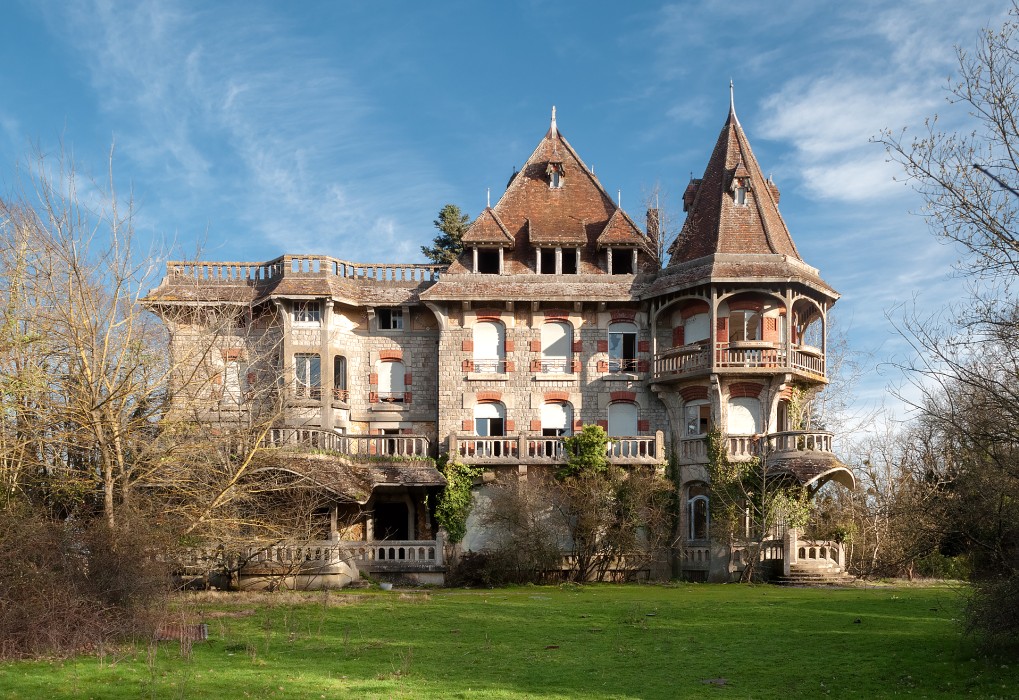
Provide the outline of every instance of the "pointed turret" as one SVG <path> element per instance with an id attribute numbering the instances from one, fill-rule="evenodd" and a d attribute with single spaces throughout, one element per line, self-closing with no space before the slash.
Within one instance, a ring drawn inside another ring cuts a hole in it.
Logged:
<path id="1" fill-rule="evenodd" d="M 778 209 L 777 187 L 764 177 L 735 112 L 734 103 L 731 97 L 729 113 L 701 180 L 692 179 L 684 196 L 684 208 L 689 214 L 680 234 L 670 248 L 670 266 L 718 253 L 759 254 L 778 254 L 801 260 L 787 227 Z"/>

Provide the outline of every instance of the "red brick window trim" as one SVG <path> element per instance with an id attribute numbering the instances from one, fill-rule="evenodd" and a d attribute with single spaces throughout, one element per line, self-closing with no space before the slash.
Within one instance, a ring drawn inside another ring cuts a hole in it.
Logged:
<path id="1" fill-rule="evenodd" d="M 752 398 L 758 398 L 763 390 L 763 385 L 749 382 L 737 382 L 729 386 L 729 396 L 732 398 L 739 398 L 743 397 Z"/>
<path id="2" fill-rule="evenodd" d="M 681 312 L 681 318 L 685 320 L 702 313 L 709 313 L 710 308 L 707 302 L 696 302 L 684 307 Z"/>
<path id="3" fill-rule="evenodd" d="M 545 321 L 568 321 L 569 317 L 569 311 L 558 309 L 550 309 L 543 312 Z"/>
<path id="4" fill-rule="evenodd" d="M 544 403 L 554 403 L 569 402 L 569 393 L 565 391 L 549 391 L 544 394 Z"/>
<path id="5" fill-rule="evenodd" d="M 400 349 L 392 349 L 388 350 L 380 350 L 380 361 L 403 361 L 403 351 Z"/>
<path id="6" fill-rule="evenodd" d="M 679 392 L 684 401 L 706 400 L 708 397 L 708 388 L 703 386 L 690 386 L 682 388 Z"/>
<path id="7" fill-rule="evenodd" d="M 636 402 L 636 393 L 631 391 L 615 391 L 610 393 L 610 400 L 614 402 L 618 401 L 634 403 Z"/>
<path id="8" fill-rule="evenodd" d="M 500 320 L 502 315 L 502 310 L 491 308 L 485 308 L 483 309 L 479 309 L 474 313 L 477 320 Z"/>
<path id="9" fill-rule="evenodd" d="M 637 313 L 635 310 L 627 309 L 616 309 L 611 312 L 610 320 L 612 323 L 624 321 L 634 321 Z"/>
<path id="10" fill-rule="evenodd" d="M 481 391 L 476 394 L 476 400 L 479 402 L 502 402 L 502 396 L 501 392 L 493 391 Z"/>

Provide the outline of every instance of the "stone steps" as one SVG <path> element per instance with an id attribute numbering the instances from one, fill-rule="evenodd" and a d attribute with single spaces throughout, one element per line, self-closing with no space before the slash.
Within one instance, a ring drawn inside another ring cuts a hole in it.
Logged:
<path id="1" fill-rule="evenodd" d="M 779 577 L 776 582 L 782 585 L 815 586 L 824 586 L 845 585 L 855 581 L 855 577 L 844 572 L 840 567 L 820 568 L 797 568 L 793 567 L 788 576 Z"/>

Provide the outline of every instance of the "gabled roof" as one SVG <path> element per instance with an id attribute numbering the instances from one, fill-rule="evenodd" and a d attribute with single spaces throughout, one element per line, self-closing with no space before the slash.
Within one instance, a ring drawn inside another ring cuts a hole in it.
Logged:
<path id="1" fill-rule="evenodd" d="M 802 261 L 778 208 L 777 187 L 763 176 L 746 136 L 736 116 L 734 107 L 731 101 L 729 113 L 701 179 L 691 181 L 684 199 L 689 201 L 687 218 L 679 235 L 670 248 L 670 267 L 717 253 L 758 254 L 776 254 Z M 738 178 L 747 178 L 749 189 L 744 206 L 736 203 L 734 182 Z"/>
<path id="2" fill-rule="evenodd" d="M 462 239 L 465 243 L 482 244 L 492 244 L 511 247 L 514 245 L 514 238 L 492 208 L 488 206 L 470 226 Z"/>
<path id="3" fill-rule="evenodd" d="M 549 129 L 494 207 L 494 212 L 517 243 L 546 245 L 553 244 L 589 244 L 600 234 L 618 207 L 566 139 L 558 130 L 554 108 Z M 562 164 L 562 185 L 558 188 L 549 187 L 549 163 Z"/>
<path id="4" fill-rule="evenodd" d="M 599 249 L 610 246 L 637 246 L 646 247 L 648 243 L 647 239 L 640 231 L 632 220 L 622 209 L 616 209 L 603 230 L 597 239 L 597 245 Z"/>

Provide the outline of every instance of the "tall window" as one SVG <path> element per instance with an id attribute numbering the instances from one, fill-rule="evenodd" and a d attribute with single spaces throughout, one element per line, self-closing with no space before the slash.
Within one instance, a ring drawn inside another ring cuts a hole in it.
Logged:
<path id="1" fill-rule="evenodd" d="M 476 404 L 474 412 L 475 428 L 475 433 L 479 436 L 487 437 L 490 436 L 501 436 L 505 435 L 505 407 L 502 403 L 496 402 L 490 402 Z"/>
<path id="2" fill-rule="evenodd" d="M 404 328 L 404 320 L 402 308 L 381 308 L 376 311 L 379 330 L 399 330 Z"/>
<path id="3" fill-rule="evenodd" d="M 729 342 L 748 341 L 757 341 L 761 340 L 761 315 L 757 311 L 747 310 L 739 310 L 735 311 L 731 311 L 729 317 Z"/>
<path id="4" fill-rule="evenodd" d="M 732 435 L 752 435 L 761 433 L 761 410 L 760 401 L 756 398 L 744 397 L 730 398 L 728 405 L 728 433 Z"/>
<path id="5" fill-rule="evenodd" d="M 480 321 L 474 325 L 473 329 L 474 357 L 473 355 L 474 368 L 475 372 L 500 373 L 505 372 L 505 328 L 502 323 L 493 321 Z"/>
<path id="6" fill-rule="evenodd" d="M 321 323 L 321 302 L 315 300 L 310 301 L 298 301 L 294 302 L 293 311 L 293 322 L 296 324 L 303 324 L 312 325 Z"/>
<path id="7" fill-rule="evenodd" d="M 405 380 L 405 367 L 402 361 L 388 361 L 380 363 L 378 375 L 378 400 L 385 402 L 400 403 L 404 402 Z"/>
<path id="8" fill-rule="evenodd" d="M 552 322 L 541 325 L 541 369 L 543 373 L 567 373 L 571 371 L 572 340 L 572 325 L 562 322 Z"/>
<path id="9" fill-rule="evenodd" d="M 693 540 L 703 540 L 708 539 L 709 527 L 709 499 L 707 487 L 703 484 L 694 484 L 689 487 L 688 494 L 688 539 Z"/>
<path id="10" fill-rule="evenodd" d="M 561 251 L 561 272 L 565 275 L 569 275 L 578 274 L 578 259 L 579 257 L 577 248 L 563 248 Z"/>
<path id="11" fill-rule="evenodd" d="M 638 408 L 636 404 L 627 402 L 615 402 L 608 405 L 608 434 L 613 437 L 634 436 L 638 434 L 638 430 L 637 426 L 638 420 Z"/>
<path id="12" fill-rule="evenodd" d="M 567 402 L 545 403 L 542 408 L 541 419 L 542 435 L 548 437 L 572 435 L 573 410 L 571 405 Z"/>
<path id="13" fill-rule="evenodd" d="M 705 401 L 698 401 L 694 402 L 688 402 L 685 406 L 685 435 L 688 437 L 695 437 L 707 434 L 710 426 L 710 405 Z"/>
<path id="14" fill-rule="evenodd" d="M 629 322 L 617 322 L 609 325 L 608 334 L 609 372 L 637 372 L 637 326 Z"/>
<path id="15" fill-rule="evenodd" d="M 294 355 L 295 369 L 295 393 L 297 397 L 318 399 L 321 394 L 321 369 L 320 356 L 316 354 L 299 353 Z"/>
<path id="16" fill-rule="evenodd" d="M 245 365 L 238 359 L 231 359 L 226 361 L 224 369 L 224 377 L 222 403 L 226 404 L 235 405 L 240 404 L 243 400 L 244 394 L 247 389 L 245 378 Z"/>
<path id="17" fill-rule="evenodd" d="M 348 401 L 347 376 L 347 361 L 345 357 L 341 355 L 334 356 L 333 371 L 333 399 L 339 401 Z"/>
<path id="18" fill-rule="evenodd" d="M 710 337 L 710 326 L 709 315 L 706 313 L 695 314 L 684 320 L 684 343 L 689 344 L 701 341 L 706 340 Z"/>
<path id="19" fill-rule="evenodd" d="M 555 248 L 540 248 L 538 254 L 539 256 L 540 274 L 556 274 L 556 253 Z"/>

